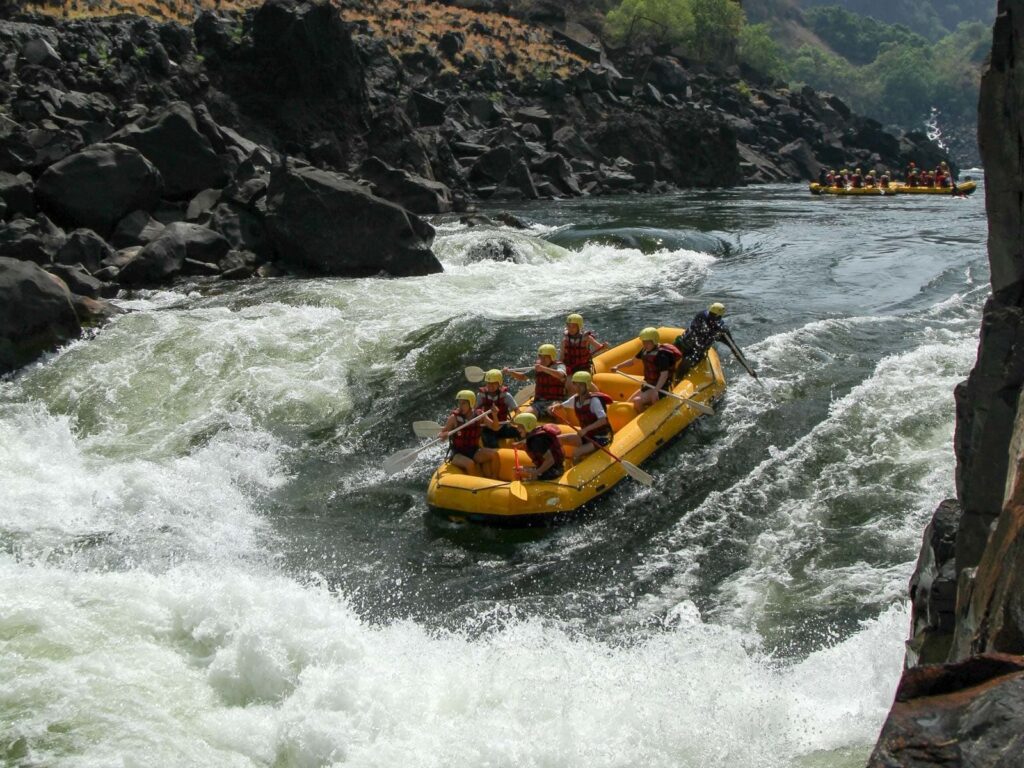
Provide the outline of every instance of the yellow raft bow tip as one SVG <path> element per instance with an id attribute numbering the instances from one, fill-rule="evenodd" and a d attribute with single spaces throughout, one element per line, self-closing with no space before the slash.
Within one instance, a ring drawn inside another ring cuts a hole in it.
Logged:
<path id="1" fill-rule="evenodd" d="M 441 465 L 432 476 L 427 493 L 428 505 L 454 520 L 501 525 L 543 525 L 572 513 L 610 490 L 628 476 L 624 466 L 602 451 L 595 451 L 554 481 L 518 481 L 515 474 L 516 458 L 513 448 L 500 448 L 500 475 L 496 480 L 469 474 L 447 462 Z M 594 385 L 615 400 L 607 409 L 614 436 L 607 449 L 622 460 L 639 465 L 686 428 L 701 414 L 676 398 L 664 397 L 638 417 L 629 400 L 638 390 L 638 384 L 629 376 L 642 376 L 642 363 L 634 359 L 641 347 L 640 341 L 634 338 L 594 357 Z M 671 390 L 676 394 L 709 405 L 724 393 L 726 384 L 718 354 L 712 349 L 705 360 Z M 683 331 L 677 328 L 658 328 L 661 343 L 673 343 Z M 520 449 L 518 459 L 521 466 L 533 466 L 529 458 Z M 573 431 L 569 425 L 559 424 L 560 431 L 567 434 Z M 624 375 L 610 372 L 614 365 L 621 365 Z M 576 426 L 574 413 L 566 413 L 568 420 Z M 565 446 L 567 458 L 572 455 L 573 447 Z"/>

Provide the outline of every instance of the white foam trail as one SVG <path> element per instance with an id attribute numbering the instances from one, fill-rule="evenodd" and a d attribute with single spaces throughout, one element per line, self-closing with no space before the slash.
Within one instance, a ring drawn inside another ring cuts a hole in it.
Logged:
<path id="1" fill-rule="evenodd" d="M 657 572 L 674 574 L 660 594 L 643 601 L 639 612 L 659 613 L 690 594 L 704 540 L 715 529 L 723 536 L 736 525 L 744 530 L 760 528 L 744 560 L 749 564 L 723 583 L 715 616 L 734 625 L 750 627 L 777 603 L 784 606 L 792 594 L 813 593 L 821 604 L 846 605 L 885 604 L 903 594 L 912 563 L 894 555 L 916 551 L 920 532 L 938 501 L 952 494 L 952 389 L 971 366 L 977 340 L 971 332 L 932 328 L 920 332 L 928 341 L 912 351 L 882 359 L 872 376 L 832 404 L 828 417 L 789 447 L 767 446 L 768 457 L 730 488 L 710 494 L 696 509 L 687 513 L 665 543 L 668 553 L 654 557 L 637 570 L 642 579 Z M 762 347 L 790 347 L 806 328 L 781 341 L 776 337 Z M 740 405 L 750 410 L 758 406 L 751 398 Z M 847 532 L 841 543 L 835 540 L 838 528 Z M 754 422 L 743 421 L 738 428 L 749 431 Z"/>
<path id="2" fill-rule="evenodd" d="M 626 647 L 579 638 L 538 621 L 509 619 L 502 629 L 471 640 L 461 634 L 429 633 L 409 622 L 374 628 L 361 622 L 344 601 L 319 588 L 277 578 L 230 571 L 105 574 L 23 567 L 0 555 L 0 587 L 9 598 L 0 617 L 6 675 L 0 683 L 0 742 L 19 746 L 31 763 L 71 765 L 128 764 L 432 766 L 719 766 L 765 768 L 793 765 L 800 756 L 851 748 L 863 758 L 890 701 L 900 665 L 901 645 L 891 639 L 908 620 L 904 609 L 892 608 L 841 645 L 815 654 L 795 666 L 780 666 L 750 650 L 737 632 L 701 623 L 692 606 L 681 606 L 666 629 Z M 843 673 L 844 697 L 835 697 L 836 671 Z"/>

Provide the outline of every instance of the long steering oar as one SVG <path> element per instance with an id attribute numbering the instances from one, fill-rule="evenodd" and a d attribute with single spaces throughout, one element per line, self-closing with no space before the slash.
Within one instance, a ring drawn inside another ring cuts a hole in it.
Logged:
<path id="1" fill-rule="evenodd" d="M 420 453 L 438 443 L 442 442 L 443 438 L 437 438 L 417 448 L 401 450 L 392 455 L 384 462 L 383 467 L 388 474 L 395 474 L 411 466 Z M 449 436 L 488 416 L 490 412 L 484 412 L 457 428 L 449 432 Z"/>
<path id="2" fill-rule="evenodd" d="M 472 383 L 478 383 L 484 380 L 485 372 L 482 368 L 475 366 L 467 366 L 464 370 L 465 379 Z M 526 373 L 534 369 L 530 367 L 528 368 L 512 368 L 508 370 L 518 373 Z"/>
<path id="3" fill-rule="evenodd" d="M 730 349 L 736 360 L 755 381 L 767 392 L 769 391 L 767 387 L 759 378 L 756 372 L 746 359 L 732 338 L 730 333 L 726 332 L 722 334 L 723 341 Z"/>
<path id="4" fill-rule="evenodd" d="M 704 415 L 715 415 L 714 409 L 707 405 L 664 389 L 657 389 L 658 392 L 683 402 Z M 617 374 L 642 384 L 645 388 L 655 388 L 642 379 L 617 370 Z"/>
<path id="5" fill-rule="evenodd" d="M 654 477 L 637 466 L 627 461 L 622 459 L 578 429 L 564 419 L 554 414 L 558 419 L 575 431 L 577 435 L 586 440 L 605 453 L 611 458 L 622 465 L 623 469 L 634 479 L 648 488 L 654 484 Z"/>

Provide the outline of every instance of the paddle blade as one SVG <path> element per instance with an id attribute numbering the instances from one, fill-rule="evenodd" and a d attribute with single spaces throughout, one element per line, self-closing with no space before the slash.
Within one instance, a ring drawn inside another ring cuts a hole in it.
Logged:
<path id="1" fill-rule="evenodd" d="M 417 437 L 424 438 L 437 438 L 443 428 L 441 425 L 431 421 L 415 421 L 412 426 L 414 433 Z"/>
<path id="2" fill-rule="evenodd" d="M 714 416 L 715 412 L 713 408 L 697 401 L 687 398 L 683 398 L 684 402 L 695 410 L 704 415 Z"/>
<path id="3" fill-rule="evenodd" d="M 535 384 L 530 384 L 517 392 L 514 398 L 517 405 L 522 406 L 534 396 L 535 390 Z"/>
<path id="4" fill-rule="evenodd" d="M 484 370 L 475 366 L 469 366 L 464 369 L 465 378 L 470 382 L 477 383 L 483 381 L 485 374 Z"/>
<path id="5" fill-rule="evenodd" d="M 512 496 L 521 501 L 528 501 L 528 492 L 526 487 L 521 480 L 515 480 L 510 484 L 509 489 Z"/>
<path id="6" fill-rule="evenodd" d="M 624 460 L 620 460 L 621 464 L 629 476 L 646 487 L 651 487 L 654 483 L 654 477 L 648 473 L 631 463 Z"/>
<path id="7" fill-rule="evenodd" d="M 390 456 L 383 464 L 384 471 L 389 474 L 396 474 L 406 469 L 414 463 L 419 453 L 419 449 L 405 449 Z"/>

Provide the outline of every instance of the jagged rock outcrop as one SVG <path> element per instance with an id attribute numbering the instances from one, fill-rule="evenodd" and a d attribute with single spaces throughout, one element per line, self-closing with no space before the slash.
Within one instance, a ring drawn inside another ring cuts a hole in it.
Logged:
<path id="1" fill-rule="evenodd" d="M 1024 750 L 1024 657 L 987 653 L 954 664 L 917 667 L 907 672 L 900 683 L 892 709 L 867 768 L 934 768 L 941 766 L 1000 768 L 1019 768 Z"/>
<path id="2" fill-rule="evenodd" d="M 989 221 L 989 256 L 993 294 L 984 310 L 978 358 L 968 380 L 956 388 L 957 424 L 955 443 L 959 508 L 946 502 L 938 509 L 928 532 L 913 580 L 914 635 L 908 643 L 908 667 L 869 764 L 872 768 L 960 766 L 1024 766 L 1024 407 L 1024 142 L 1024 0 L 999 0 L 991 59 L 982 80 L 979 114 L 979 136 L 986 173 L 986 205 Z M 951 583 L 957 581 L 953 621 L 949 615 Z"/>

